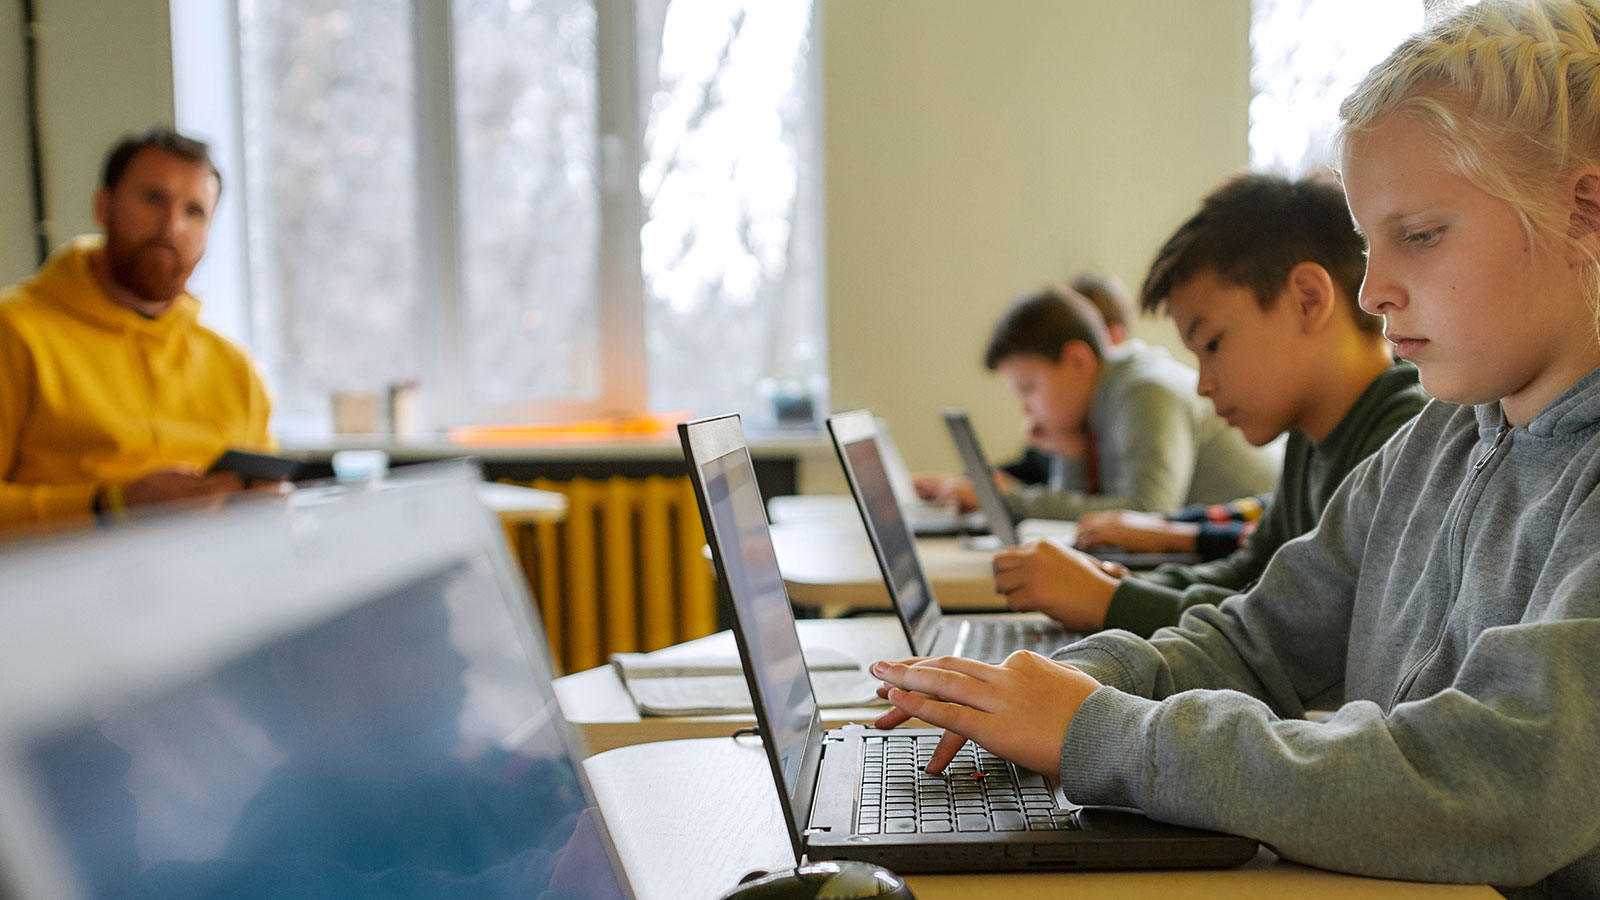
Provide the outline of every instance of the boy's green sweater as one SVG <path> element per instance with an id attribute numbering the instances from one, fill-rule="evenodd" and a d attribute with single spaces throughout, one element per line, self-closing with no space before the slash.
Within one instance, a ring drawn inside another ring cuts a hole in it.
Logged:
<path id="1" fill-rule="evenodd" d="M 1176 624 L 1185 609 L 1203 603 L 1215 603 L 1246 588 L 1259 578 L 1269 559 L 1286 542 L 1314 528 L 1333 492 L 1355 466 L 1375 452 L 1401 427 L 1420 411 L 1429 399 L 1419 384 L 1417 370 L 1408 363 L 1397 363 L 1372 382 L 1325 440 L 1314 443 L 1299 431 L 1289 434 L 1282 472 L 1271 504 L 1243 548 L 1222 559 L 1190 566 L 1164 566 L 1154 571 L 1124 578 L 1113 594 L 1104 625 L 1148 636 L 1158 628 Z"/>

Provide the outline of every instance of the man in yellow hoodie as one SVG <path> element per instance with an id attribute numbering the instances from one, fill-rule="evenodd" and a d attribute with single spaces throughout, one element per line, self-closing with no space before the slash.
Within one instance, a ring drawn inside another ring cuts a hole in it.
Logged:
<path id="1" fill-rule="evenodd" d="M 198 322 L 199 302 L 185 291 L 187 279 L 204 252 L 222 182 L 205 145 L 163 127 L 125 137 L 110 151 L 92 204 L 104 234 L 80 237 L 53 254 L 33 277 L 0 293 L 0 528 L 99 513 L 114 515 L 131 506 L 223 494 L 243 487 L 235 474 L 203 472 L 226 448 L 271 450 L 269 396 L 244 351 Z"/>

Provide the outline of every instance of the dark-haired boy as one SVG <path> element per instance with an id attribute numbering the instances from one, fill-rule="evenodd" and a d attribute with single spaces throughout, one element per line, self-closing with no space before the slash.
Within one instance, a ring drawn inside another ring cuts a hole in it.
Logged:
<path id="1" fill-rule="evenodd" d="M 1068 288 L 1050 288 L 1017 300 L 996 324 L 984 358 L 986 368 L 1001 375 L 1020 403 L 1028 445 L 1056 455 L 1049 483 L 1008 488 L 1004 494 L 1014 518 L 1076 519 L 1086 511 L 1123 508 L 1167 510 L 1193 503 L 1217 503 L 1268 490 L 1278 474 L 1276 455 L 1251 445 L 1194 393 L 1196 373 L 1163 350 L 1132 341 L 1112 348 L 1101 315 L 1087 299 Z M 944 481 L 922 479 L 918 489 L 935 496 L 951 489 L 971 491 L 964 478 Z"/>
<path id="2" fill-rule="evenodd" d="M 1176 230 L 1157 255 L 1141 292 L 1141 305 L 1148 312 L 1166 308 L 1200 365 L 1199 393 L 1211 399 L 1220 414 L 1258 445 L 1289 432 L 1282 476 L 1260 524 L 1240 550 L 1218 561 L 1118 578 L 1080 552 L 1044 542 L 1004 551 L 995 557 L 996 589 L 1013 609 L 1040 610 L 1076 629 L 1122 628 L 1144 636 L 1176 621 L 1188 607 L 1220 600 L 1252 584 L 1281 544 L 1314 528 L 1332 492 L 1354 466 L 1374 452 L 1427 402 L 1413 366 L 1393 363 L 1378 319 L 1358 309 L 1357 298 L 1365 267 L 1362 242 L 1352 226 L 1342 193 L 1330 184 L 1248 174 L 1229 181 L 1207 197 L 1199 211 Z"/>
<path id="3" fill-rule="evenodd" d="M 53 254 L 33 277 L 0 293 L 0 527 L 122 511 L 122 507 L 224 493 L 243 487 L 236 475 L 201 471 L 228 448 L 270 450 L 268 392 L 243 350 L 198 322 L 199 302 L 185 291 L 188 277 L 203 255 L 222 183 L 205 145 L 164 127 L 126 136 L 109 151 L 92 205 L 105 236 L 82 236 Z"/>

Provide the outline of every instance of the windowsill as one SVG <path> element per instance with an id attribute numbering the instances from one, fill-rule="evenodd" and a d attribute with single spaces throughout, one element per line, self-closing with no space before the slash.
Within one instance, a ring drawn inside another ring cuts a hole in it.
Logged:
<path id="1" fill-rule="evenodd" d="M 279 454 L 305 460 L 324 459 L 339 450 L 382 450 L 394 456 L 415 460 L 438 459 L 471 456 L 487 460 L 555 458 L 570 459 L 680 459 L 683 453 L 677 434 L 599 436 L 592 434 L 547 437 L 513 443 L 475 444 L 452 442 L 443 433 L 408 436 L 383 434 L 300 436 L 288 435 L 279 437 Z M 786 456 L 831 448 L 827 438 L 819 428 L 752 431 L 747 435 L 752 457 Z"/>

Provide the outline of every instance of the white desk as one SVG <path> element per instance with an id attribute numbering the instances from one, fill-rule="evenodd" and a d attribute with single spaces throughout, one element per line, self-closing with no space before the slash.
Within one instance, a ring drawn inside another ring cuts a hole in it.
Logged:
<path id="1" fill-rule="evenodd" d="M 754 725 L 753 713 L 704 716 L 641 717 L 615 670 L 609 664 L 556 679 L 555 692 L 565 718 L 578 729 L 590 754 L 626 745 L 683 738 L 726 737 L 739 728 Z M 849 656 L 864 665 L 883 658 L 902 658 L 910 654 L 900 622 L 891 616 L 866 616 L 843 619 L 810 619 L 797 622 L 802 649 L 824 647 Z M 731 632 L 726 631 L 677 646 L 698 654 L 724 656 L 737 663 L 737 649 Z M 851 722 L 869 723 L 885 711 L 885 707 L 822 709 L 824 724 L 832 728 Z"/>
<path id="2" fill-rule="evenodd" d="M 504 524 L 539 522 L 559 522 L 565 518 L 567 507 L 566 497 L 561 493 L 496 482 L 483 482 L 478 487 L 478 499 L 490 511 L 496 513 Z"/>
<path id="3" fill-rule="evenodd" d="M 636 745 L 603 752 L 584 763 L 609 829 L 639 899 L 716 898 L 752 869 L 783 869 L 795 864 L 767 760 L 759 743 L 748 739 L 712 738 Z M 1234 900 L 1401 898 L 1408 900 L 1491 900 L 1499 895 L 1488 887 L 1421 884 L 1340 875 L 1285 862 L 1265 851 L 1242 869 L 1181 871 L 1093 872 L 912 876 L 906 878 L 919 900 L 972 900 L 1004 897 L 1019 900 L 1059 900 L 1066 897 L 1171 898 L 1228 898 Z"/>
<path id="4" fill-rule="evenodd" d="M 837 615 L 853 608 L 889 609 L 889 600 L 879 567 L 860 521 L 851 526 L 837 521 L 792 521 L 773 525 L 771 532 L 778 563 L 792 602 L 819 607 L 825 615 Z M 975 548 L 968 539 L 949 537 L 917 539 L 918 556 L 941 607 L 1004 610 L 1004 598 L 993 592 L 992 549 Z"/>

